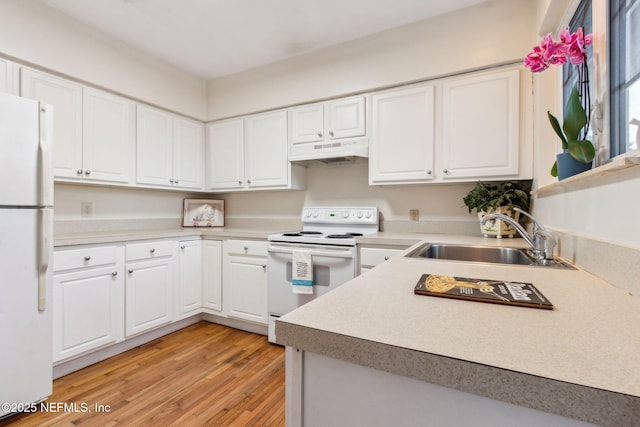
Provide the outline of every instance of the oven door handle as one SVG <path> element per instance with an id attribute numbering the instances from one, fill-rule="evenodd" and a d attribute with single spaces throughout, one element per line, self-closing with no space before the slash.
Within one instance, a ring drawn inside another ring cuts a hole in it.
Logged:
<path id="1" fill-rule="evenodd" d="M 326 247 L 326 248 L 315 246 L 311 247 L 308 245 L 301 245 L 279 244 L 271 243 L 268 247 L 268 251 L 274 253 L 281 253 L 290 254 L 296 250 L 309 250 L 312 256 L 322 256 L 346 258 L 353 258 L 354 256 L 352 248 L 348 247 L 343 248 L 331 247 Z"/>

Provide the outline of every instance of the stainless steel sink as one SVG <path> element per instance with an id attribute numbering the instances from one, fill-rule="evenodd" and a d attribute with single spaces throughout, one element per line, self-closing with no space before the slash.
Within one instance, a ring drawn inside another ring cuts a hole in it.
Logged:
<path id="1" fill-rule="evenodd" d="M 449 244 L 441 244 L 427 243 L 420 246 L 405 256 L 405 257 L 439 259 L 472 262 L 495 263 L 499 264 L 567 268 L 573 269 L 572 266 L 558 259 L 548 260 L 541 262 L 536 261 L 527 249 L 504 247 L 480 246 L 472 246 Z"/>

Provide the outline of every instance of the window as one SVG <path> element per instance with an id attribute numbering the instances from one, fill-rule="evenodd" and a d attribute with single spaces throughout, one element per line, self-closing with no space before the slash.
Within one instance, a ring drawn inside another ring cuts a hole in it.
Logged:
<path id="1" fill-rule="evenodd" d="M 578 4 L 568 26 L 572 32 L 582 26 L 585 34 L 592 33 L 596 27 L 606 34 L 598 40 L 607 39 L 607 46 L 598 48 L 600 55 L 594 55 L 593 46 L 588 47 L 589 75 L 593 76 L 600 72 L 608 83 L 607 88 L 594 88 L 601 93 L 594 92 L 593 82 L 589 81 L 593 99 L 606 99 L 609 104 L 602 109 L 609 112 L 609 120 L 608 133 L 609 157 L 614 157 L 639 148 L 637 143 L 640 136 L 640 0 L 582 0 L 578 2 L 574 0 Z M 565 65 L 563 71 L 563 95 L 565 102 L 577 80 L 577 66 Z M 587 138 L 593 140 L 593 125 Z M 603 61 L 608 57 L 608 64 Z"/>
<path id="2" fill-rule="evenodd" d="M 610 91 L 611 99 L 610 103 L 611 121 L 611 155 L 614 156 L 638 148 L 638 138 L 640 134 L 640 94 L 640 0 L 610 0 L 609 8 L 610 38 L 609 46 L 610 58 Z"/>

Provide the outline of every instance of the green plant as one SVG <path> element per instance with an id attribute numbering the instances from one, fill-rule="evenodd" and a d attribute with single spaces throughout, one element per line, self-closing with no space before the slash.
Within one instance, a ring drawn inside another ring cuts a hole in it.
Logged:
<path id="1" fill-rule="evenodd" d="M 589 163 L 595 158 L 595 150 L 591 141 L 584 139 L 580 139 L 580 133 L 585 125 L 589 122 L 586 112 L 581 103 L 578 91 L 575 85 L 565 107 L 564 121 L 561 129 L 558 119 L 548 111 L 547 114 L 552 127 L 561 140 L 563 150 L 567 150 L 573 158 L 584 163 Z M 551 175 L 557 177 L 557 161 L 551 169 Z"/>
<path id="2" fill-rule="evenodd" d="M 502 182 L 478 182 L 474 188 L 462 199 L 470 212 L 473 210 L 489 212 L 503 206 L 507 207 L 509 211 L 513 211 L 513 207 L 518 207 L 523 210 L 528 212 L 530 205 L 530 199 L 531 181 L 506 181 Z"/>

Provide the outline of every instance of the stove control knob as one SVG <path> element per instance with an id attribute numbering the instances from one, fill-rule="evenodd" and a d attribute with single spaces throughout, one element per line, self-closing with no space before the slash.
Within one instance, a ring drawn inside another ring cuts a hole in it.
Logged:
<path id="1" fill-rule="evenodd" d="M 343 218 L 347 219 L 349 217 L 349 213 L 348 211 L 344 211 L 343 214 Z"/>
<path id="2" fill-rule="evenodd" d="M 365 216 L 368 220 L 369 219 L 372 217 L 372 213 L 369 211 L 368 210 L 365 214 Z"/>
<path id="3" fill-rule="evenodd" d="M 311 212 L 310 210 L 306 210 L 305 213 L 305 217 L 307 218 L 311 217 Z"/>
<path id="4" fill-rule="evenodd" d="M 360 219 L 363 217 L 363 213 L 362 211 L 358 211 L 357 214 L 357 218 Z"/>
<path id="5" fill-rule="evenodd" d="M 318 217 L 319 213 L 318 211 L 313 211 L 313 217 L 316 218 Z"/>

